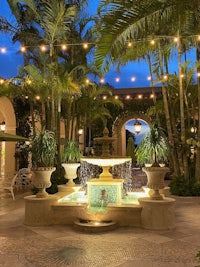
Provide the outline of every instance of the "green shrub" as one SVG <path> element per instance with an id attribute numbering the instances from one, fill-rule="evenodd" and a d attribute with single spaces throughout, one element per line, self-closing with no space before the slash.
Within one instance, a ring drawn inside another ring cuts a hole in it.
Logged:
<path id="1" fill-rule="evenodd" d="M 193 196 L 200 196 L 200 181 L 196 181 L 198 182 L 194 182 L 191 186 L 192 197 Z"/>
<path id="2" fill-rule="evenodd" d="M 64 176 L 64 172 L 62 167 L 61 174 L 61 176 L 58 175 L 58 171 L 57 169 L 52 173 L 51 178 L 51 183 L 52 183 L 50 187 L 45 190 L 50 194 L 54 194 L 58 192 L 58 185 L 65 184 L 66 184 L 67 180 Z"/>
<path id="3" fill-rule="evenodd" d="M 198 258 L 199 264 L 200 262 L 200 251 L 198 251 L 196 255 L 197 260 Z M 200 265 L 196 266 L 194 267 L 200 267 Z"/>
<path id="4" fill-rule="evenodd" d="M 190 186 L 189 182 L 190 181 L 182 176 L 174 176 L 172 179 L 172 180 L 169 185 L 171 194 L 173 195 L 182 196 L 190 196 L 191 194 Z"/>

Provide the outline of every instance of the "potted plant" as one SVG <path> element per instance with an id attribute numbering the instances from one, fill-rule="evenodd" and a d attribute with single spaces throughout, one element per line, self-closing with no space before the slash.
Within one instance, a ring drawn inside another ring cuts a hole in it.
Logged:
<path id="1" fill-rule="evenodd" d="M 148 167 L 143 167 L 142 170 L 146 173 L 148 182 L 147 183 L 147 187 L 153 189 L 153 193 L 150 196 L 150 198 L 155 200 L 162 199 L 162 197 L 159 192 L 159 188 L 160 189 L 164 188 L 164 178 L 167 172 L 169 172 L 169 168 L 165 167 L 160 167 L 160 164 L 167 161 L 169 152 L 169 149 L 167 139 L 163 130 L 156 125 L 153 125 L 150 129 L 136 149 L 136 156 L 138 164 L 142 165 L 148 163 L 151 165 Z"/>
<path id="2" fill-rule="evenodd" d="M 62 166 L 64 167 L 65 171 L 65 178 L 67 178 L 68 179 L 67 186 L 73 186 L 76 184 L 72 181 L 77 177 L 77 170 L 80 165 L 80 159 L 82 155 L 79 149 L 79 147 L 77 143 L 73 141 L 68 141 L 64 148 L 62 155 L 61 154 Z"/>
<path id="3" fill-rule="evenodd" d="M 55 157 L 57 150 L 57 148 L 55 136 L 54 132 L 48 130 L 42 129 L 41 131 L 37 133 L 37 135 L 33 138 L 31 146 L 32 158 L 33 183 L 35 187 L 39 188 L 39 192 L 35 195 L 38 197 L 44 197 L 48 196 L 48 193 L 44 190 L 47 188 L 51 186 L 51 182 L 50 178 L 52 173 L 55 169 L 54 164 L 55 166 Z"/>

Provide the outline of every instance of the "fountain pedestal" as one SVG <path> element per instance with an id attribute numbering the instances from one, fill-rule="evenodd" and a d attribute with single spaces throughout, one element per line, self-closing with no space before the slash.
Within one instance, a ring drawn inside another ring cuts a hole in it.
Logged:
<path id="1" fill-rule="evenodd" d="M 107 207 L 108 204 L 119 205 L 121 205 L 122 194 L 123 182 L 124 180 L 120 178 L 121 179 L 113 179 L 112 175 L 109 171 L 110 167 L 132 160 L 128 157 L 114 157 L 106 158 L 108 157 L 97 158 L 83 157 L 82 160 L 87 162 L 91 164 L 97 165 L 102 167 L 103 171 L 100 175 L 99 178 L 95 178 L 88 181 L 87 183 L 88 207 L 90 208 L 94 207 L 95 208 L 100 208 Z"/>
<path id="2" fill-rule="evenodd" d="M 105 207 L 109 204 L 113 204 L 120 205 L 121 203 L 122 193 L 123 179 L 112 179 L 108 180 L 99 178 L 101 179 L 93 179 L 87 182 L 88 188 L 88 194 L 89 198 L 88 199 L 88 203 L 89 207 Z"/>
<path id="3" fill-rule="evenodd" d="M 175 200 L 171 198 L 165 198 L 161 200 L 156 200 L 156 201 L 149 198 L 139 198 L 139 202 L 142 208 L 141 217 L 141 221 L 142 227 L 146 229 L 157 230 L 166 230 L 173 229 L 175 226 L 175 214 L 174 210 Z"/>

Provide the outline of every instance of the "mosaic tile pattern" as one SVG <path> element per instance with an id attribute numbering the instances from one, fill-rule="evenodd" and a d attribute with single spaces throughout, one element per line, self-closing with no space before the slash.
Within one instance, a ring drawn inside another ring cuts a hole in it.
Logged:
<path id="1" fill-rule="evenodd" d="M 17 201 L 8 198 L 1 202 L 0 207 L 0 266 L 8 267 L 12 266 L 17 267 L 63 267 L 67 266 L 72 267 L 194 267 L 198 265 L 195 255 L 200 248 L 200 216 L 199 212 L 200 202 L 200 198 L 177 198 L 176 205 L 176 228 L 169 231 L 153 231 L 136 228 L 118 228 L 112 231 L 103 233 L 93 234 L 84 233 L 76 231 L 73 227 L 66 226 L 28 227 L 23 224 L 24 216 L 24 202 L 22 197 L 17 196 Z"/>
<path id="2" fill-rule="evenodd" d="M 106 207 L 108 203 L 117 203 L 117 186 L 115 185 L 91 185 L 90 201 L 90 205 L 93 207 Z"/>

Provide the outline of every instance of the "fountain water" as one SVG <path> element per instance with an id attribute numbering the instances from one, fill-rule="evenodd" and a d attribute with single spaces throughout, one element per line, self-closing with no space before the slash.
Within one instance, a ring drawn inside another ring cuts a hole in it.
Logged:
<path id="1" fill-rule="evenodd" d="M 131 157 L 123 157 L 115 156 L 111 155 L 110 150 L 110 146 L 116 139 L 108 136 L 109 132 L 106 127 L 103 132 L 103 137 L 99 137 L 94 139 L 95 142 L 102 145 L 102 153 L 100 157 L 84 157 L 80 160 L 92 164 L 97 165 L 102 167 L 102 172 L 99 176 L 99 178 L 95 178 L 88 181 L 87 184 L 88 206 L 91 208 L 105 207 L 109 204 L 121 205 L 122 194 L 123 182 L 124 180 L 119 178 L 115 180 L 109 170 L 115 165 L 122 164 L 126 162 L 131 162 Z"/>

